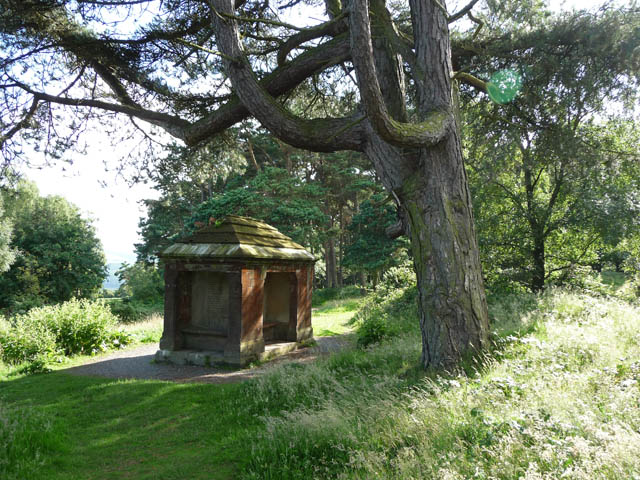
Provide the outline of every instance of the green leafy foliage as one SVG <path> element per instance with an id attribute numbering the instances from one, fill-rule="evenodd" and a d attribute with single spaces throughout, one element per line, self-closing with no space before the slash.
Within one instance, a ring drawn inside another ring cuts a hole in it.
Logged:
<path id="1" fill-rule="evenodd" d="M 11 243 L 13 227 L 11 220 L 7 217 L 5 215 L 3 207 L 2 197 L 0 194 L 0 274 L 6 272 L 14 261 L 16 257 L 16 253 L 15 249 L 11 247 Z"/>
<path id="2" fill-rule="evenodd" d="M 48 306 L 31 309 L 28 313 L 15 316 L 0 329 L 0 354 L 3 361 L 9 364 L 15 364 L 36 362 L 45 363 L 53 360 L 58 356 L 65 356 L 79 354 L 92 354 L 112 348 L 119 348 L 130 342 L 129 336 L 118 329 L 116 319 L 104 301 L 73 300 L 54 306 Z"/>
<path id="3" fill-rule="evenodd" d="M 352 240 L 345 248 L 344 265 L 356 271 L 363 270 L 375 276 L 393 265 L 398 263 L 400 259 L 398 252 L 407 243 L 403 240 L 397 239 L 390 239 L 385 232 L 386 228 L 394 224 L 397 219 L 395 207 L 387 202 L 385 194 L 379 193 L 374 195 L 360 205 L 360 211 L 354 215 L 352 221 L 348 227 Z"/>
<path id="4" fill-rule="evenodd" d="M 397 267 L 392 267 L 386 272 L 381 283 L 377 286 L 376 290 L 368 296 L 364 304 L 353 320 L 357 327 L 356 331 L 359 345 L 365 347 L 399 335 L 403 333 L 417 331 L 419 324 L 417 320 L 417 293 L 415 272 L 407 265 Z"/>
<path id="5" fill-rule="evenodd" d="M 37 362 L 50 360 L 60 353 L 56 340 L 56 336 L 54 332 L 50 330 L 47 322 L 39 321 L 32 321 L 32 318 L 27 315 L 21 315 L 12 319 L 11 323 L 4 322 L 0 331 L 0 352 L 2 360 L 6 363 L 13 364 Z"/>
<path id="6" fill-rule="evenodd" d="M 117 298 L 115 299 L 109 299 L 107 302 L 111 312 L 123 323 L 133 323 L 141 320 L 149 314 L 148 310 L 144 305 L 127 298 Z"/>
<path id="7" fill-rule="evenodd" d="M 197 207 L 188 224 L 187 230 L 193 230 L 195 221 L 207 224 L 210 218 L 216 219 L 231 214 L 248 216 L 262 220 L 277 228 L 294 240 L 304 245 L 315 243 L 312 238 L 318 225 L 325 224 L 326 218 L 319 206 L 324 193 L 323 188 L 318 184 L 304 182 L 284 169 L 275 167 L 266 167 L 253 177 L 237 177 L 229 183 L 223 193 L 214 196 Z"/>
<path id="8" fill-rule="evenodd" d="M 8 271 L 0 276 L 0 309 L 8 309 L 12 311 L 26 311 L 33 306 L 66 301 L 74 297 L 88 297 L 98 292 L 106 275 L 105 259 L 100 242 L 90 221 L 82 217 L 78 208 L 60 197 L 41 197 L 35 185 L 22 180 L 15 188 L 1 190 L 6 213 L 14 224 L 12 246 L 19 251 L 19 255 Z"/>
<path id="9" fill-rule="evenodd" d="M 639 135 L 636 121 L 630 113 L 638 100 L 638 12 L 634 6 L 615 8 L 611 6 L 592 12 L 553 14 L 541 1 L 501 2 L 488 1 L 483 12 L 484 27 L 473 40 L 481 43 L 485 39 L 496 49 L 482 61 L 461 65 L 462 70 L 484 78 L 494 72 L 501 78 L 489 82 L 489 97 L 494 98 L 496 84 L 504 84 L 505 91 L 521 92 L 508 103 L 496 98 L 496 102 L 478 101 L 476 93 L 462 86 L 462 105 L 465 148 L 474 205 L 474 211 L 484 273 L 490 285 L 511 290 L 522 288 L 539 291 L 549 284 L 567 283 L 576 265 L 598 265 L 601 253 L 615 249 L 621 240 L 638 228 L 638 157 Z M 627 107 L 619 111 L 604 106 L 612 101 Z M 514 47 L 506 57 L 500 53 L 507 43 Z M 493 42 L 488 39 L 501 37 L 509 40 Z"/>
<path id="10" fill-rule="evenodd" d="M 118 296 L 130 298 L 132 301 L 148 305 L 156 304 L 161 304 L 163 300 L 164 288 L 163 271 L 158 268 L 154 265 L 149 265 L 138 262 L 130 265 L 125 262 L 116 273 L 121 283 L 121 285 L 117 292 Z"/>

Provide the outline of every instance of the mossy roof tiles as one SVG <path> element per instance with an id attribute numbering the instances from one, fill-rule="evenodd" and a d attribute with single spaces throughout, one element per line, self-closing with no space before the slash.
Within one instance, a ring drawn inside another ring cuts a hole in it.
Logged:
<path id="1" fill-rule="evenodd" d="M 168 247 L 161 253 L 161 257 L 193 258 L 266 259 L 306 261 L 315 261 L 312 254 L 270 225 L 248 217 L 234 216 L 230 215 L 220 221 L 200 229 L 191 235 Z"/>

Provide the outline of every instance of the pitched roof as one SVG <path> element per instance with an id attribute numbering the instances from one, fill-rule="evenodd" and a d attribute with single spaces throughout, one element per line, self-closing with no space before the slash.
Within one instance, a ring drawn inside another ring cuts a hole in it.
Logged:
<path id="1" fill-rule="evenodd" d="M 264 259 L 277 259 L 313 261 L 314 257 L 302 247 L 270 225 L 248 217 L 229 215 L 221 220 L 203 228 L 188 236 L 179 240 L 179 242 L 166 248 L 159 256 L 163 257 L 249 258 Z"/>

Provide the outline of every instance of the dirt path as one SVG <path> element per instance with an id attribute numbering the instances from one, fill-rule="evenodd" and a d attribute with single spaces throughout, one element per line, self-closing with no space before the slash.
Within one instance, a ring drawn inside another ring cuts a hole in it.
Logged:
<path id="1" fill-rule="evenodd" d="M 351 344 L 350 335 L 340 335 L 328 337 L 317 337 L 315 346 L 297 350 L 255 368 L 236 369 L 224 366 L 220 367 L 204 367 L 153 362 L 154 356 L 158 348 L 157 344 L 147 344 L 115 352 L 90 359 L 86 364 L 61 370 L 65 373 L 83 376 L 93 376 L 123 379 L 143 379 L 185 382 L 220 383 L 236 382 L 250 379 L 263 374 L 275 365 L 288 362 L 306 362 L 311 361 L 321 355 L 339 350 Z"/>

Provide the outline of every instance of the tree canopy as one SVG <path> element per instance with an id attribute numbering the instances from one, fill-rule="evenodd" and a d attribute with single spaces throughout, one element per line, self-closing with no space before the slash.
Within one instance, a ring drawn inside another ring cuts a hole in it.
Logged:
<path id="1" fill-rule="evenodd" d="M 60 197 L 41 197 L 35 185 L 23 180 L 14 188 L 4 188 L 0 196 L 4 200 L 6 217 L 12 221 L 14 228 L 11 245 L 17 252 L 17 257 L 9 269 L 0 276 L 0 288 L 4 294 L 0 297 L 0 309 L 23 310 L 33 306 L 62 302 L 74 297 L 79 298 L 90 296 L 99 290 L 106 275 L 105 260 L 101 245 L 90 222 L 82 217 L 77 207 Z"/>

